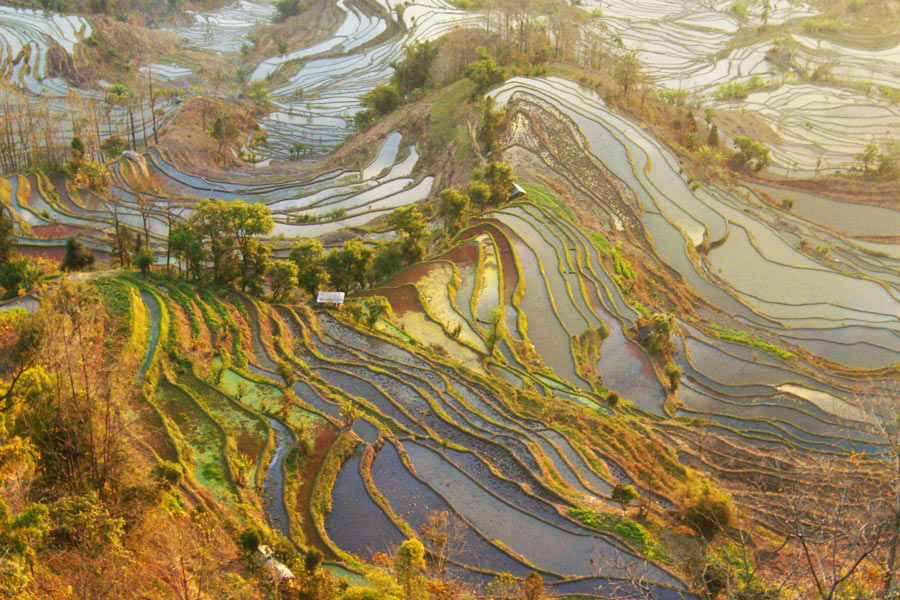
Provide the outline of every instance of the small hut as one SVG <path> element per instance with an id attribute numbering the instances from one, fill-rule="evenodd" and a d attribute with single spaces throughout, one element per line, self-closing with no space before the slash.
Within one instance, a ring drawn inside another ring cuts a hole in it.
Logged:
<path id="1" fill-rule="evenodd" d="M 319 291 L 317 295 L 317 305 L 321 307 L 334 307 L 340 310 L 344 304 L 345 294 L 344 292 L 331 292 Z"/>
<path id="2" fill-rule="evenodd" d="M 518 198 L 526 196 L 527 194 L 526 190 L 516 183 L 513 183 L 509 191 L 509 200 L 514 200 Z"/>
<path id="3" fill-rule="evenodd" d="M 276 558 L 275 558 L 271 549 L 266 545 L 260 545 L 257 550 L 256 561 L 270 572 L 271 576 L 278 582 L 286 581 L 291 582 L 296 578 L 290 569 Z"/>

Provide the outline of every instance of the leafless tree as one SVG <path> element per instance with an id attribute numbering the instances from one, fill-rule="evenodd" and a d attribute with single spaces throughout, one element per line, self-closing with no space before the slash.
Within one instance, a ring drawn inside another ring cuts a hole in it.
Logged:
<path id="1" fill-rule="evenodd" d="M 430 568 L 435 578 L 445 580 L 448 561 L 453 561 L 462 553 L 465 547 L 465 524 L 456 516 L 448 511 L 432 511 L 428 518 L 428 522 L 421 527 L 422 537 L 428 542 L 431 556 Z"/>
<path id="2" fill-rule="evenodd" d="M 810 456 L 795 450 L 769 460 L 762 470 L 771 473 L 746 484 L 754 489 L 746 496 L 742 527 L 732 537 L 741 549 L 745 582 L 763 581 L 774 590 L 792 590 L 820 600 L 894 598 L 898 595 L 898 554 L 900 543 L 900 440 L 898 434 L 900 399 L 896 389 L 879 389 L 857 402 L 866 411 L 868 421 L 856 428 L 856 436 L 866 432 L 873 445 L 884 450 L 878 457 L 855 452 L 849 456 Z M 767 543 L 750 537 L 750 529 L 769 531 Z M 749 519 L 752 510 L 757 516 Z"/>

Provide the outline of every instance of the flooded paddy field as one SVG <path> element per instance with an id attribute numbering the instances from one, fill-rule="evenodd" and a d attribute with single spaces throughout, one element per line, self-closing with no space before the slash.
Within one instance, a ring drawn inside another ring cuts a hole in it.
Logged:
<path id="1" fill-rule="evenodd" d="M 812 33 L 795 26 L 821 13 L 812 3 L 786 1 L 749 5 L 744 15 L 731 11 L 733 3 L 669 2 L 638 3 L 614 1 L 585 3 L 587 13 L 599 6 L 603 15 L 594 19 L 581 40 L 582 52 L 589 56 L 605 44 L 634 51 L 655 86 L 664 91 L 686 93 L 704 107 L 750 111 L 763 121 L 779 139 L 773 149 L 774 170 L 794 176 L 849 169 L 870 138 L 889 139 L 900 126 L 900 115 L 890 97 L 881 95 L 879 88 L 896 89 L 900 83 L 897 47 L 863 48 L 834 42 L 832 36 Z M 747 83 L 752 79 L 767 88 L 741 99 L 725 100 L 716 97 L 719 87 L 731 83 Z M 788 23 L 801 31 L 755 39 L 742 34 L 749 30 L 777 29 Z M 817 71 L 824 82 L 797 82 L 799 72 L 806 77 Z"/>
<path id="2" fill-rule="evenodd" d="M 496 157 L 512 163 L 527 193 L 515 201 L 474 212 L 457 236 L 428 229 L 428 258 L 348 298 L 353 303 L 384 297 L 390 309 L 368 325 L 349 312 L 259 301 L 242 293 L 122 276 L 142 317 L 140 376 L 160 380 L 145 402 L 154 410 L 153 448 L 184 467 L 187 479 L 223 507 L 244 509 L 292 542 L 325 551 L 331 568 L 352 577 L 377 555 L 391 552 L 408 537 L 421 537 L 431 515 L 445 511 L 460 533 L 448 570 L 477 590 L 501 573 L 542 575 L 549 594 L 626 597 L 637 592 L 622 579 L 640 579 L 663 598 L 690 597 L 689 583 L 674 573 L 673 557 L 657 552 L 657 530 L 630 536 L 619 527 L 629 512 L 612 500 L 617 485 L 633 485 L 655 518 L 676 518 L 686 499 L 668 493 L 664 483 L 687 479 L 686 469 L 660 440 L 701 432 L 752 456 L 789 451 L 804 457 L 886 454 L 870 405 L 891 392 L 900 355 L 900 213 L 892 207 L 847 202 L 759 181 L 702 183 L 689 177 L 681 157 L 652 135 L 650 128 L 614 108 L 595 91 L 560 77 L 511 77 L 489 93 L 511 120 Z M 271 83 L 271 103 L 258 120 L 269 142 L 257 167 L 208 169 L 184 151 L 156 144 L 111 160 L 108 196 L 35 172 L 11 174 L 0 182 L 22 248 L 58 253 L 72 234 L 103 256 L 111 253 L 116 222 L 144 232 L 154 250 L 164 248 L 171 225 L 190 216 L 200 198 L 257 202 L 272 211 L 274 256 L 284 258 L 295 238 L 396 240 L 391 233 L 364 227 L 395 209 L 435 200 L 441 178 L 428 137 L 397 124 L 386 125 L 353 160 L 318 163 L 353 135 L 362 96 L 388 80 L 408 45 L 489 23 L 490 16 L 436 0 L 400 4 L 336 1 L 339 24 L 308 46 L 252 60 L 243 83 Z M 634 2 L 603 2 L 604 36 L 636 51 L 654 86 L 696 94 L 696 108 L 747 109 L 777 133 L 773 173 L 797 175 L 845 168 L 871 139 L 892 134 L 900 122 L 895 104 L 859 89 L 788 80 L 770 60 L 771 40 L 735 46 L 735 35 L 765 18 L 773 27 L 818 14 L 806 4 L 774 1 L 764 18 L 755 4 L 744 21 L 730 13 L 730 3 Z M 2 72 L 23 103 L 45 98 L 48 111 L 67 115 L 66 96 L 83 91 L 46 71 L 51 46 L 70 56 L 91 34 L 90 19 L 3 8 Z M 274 4 L 243 0 L 213 11 L 190 13 L 191 23 L 173 29 L 191 51 L 235 57 L 253 33 L 273 19 Z M 840 48 L 810 36 L 795 36 L 798 58 L 808 69 L 835 52 L 846 58 L 834 70 L 854 79 L 869 67 L 874 82 L 891 86 L 899 74 L 895 51 Z M 682 377 L 674 385 L 643 331 L 649 311 L 638 299 L 644 267 L 680 304 L 658 297 L 660 307 L 691 307 L 676 316 L 671 361 Z M 137 138 L 150 142 L 150 106 L 131 114 L 111 109 L 100 138 L 123 129 L 126 117 Z M 197 74 L 186 65 L 152 62 L 139 73 L 174 85 Z M 768 84 L 736 102 L 716 98 L 717 86 L 758 76 Z M 174 100 L 154 108 L 163 128 L 180 108 Z M 170 368 L 175 363 L 189 353 L 204 368 Z M 303 160 L 286 161 L 298 143 L 309 149 Z M 564 189 L 586 200 L 577 215 Z M 101 103 L 101 90 L 83 90 L 84 97 Z M 61 140 L 74 131 L 61 116 Z M 718 460 L 697 450 L 697 462 Z"/>
<path id="3" fill-rule="evenodd" d="M 595 158 L 634 189 L 643 209 L 642 218 L 655 253 L 698 294 L 748 328 L 762 330 L 773 343 L 764 350 L 721 340 L 723 328 L 701 332 L 683 323 L 682 331 L 691 331 L 677 352 L 689 388 L 679 394 L 685 415 L 703 415 L 736 434 L 769 446 L 774 441 L 816 452 L 880 451 L 868 427 L 865 412 L 857 407 L 875 400 L 880 392 L 865 389 L 868 384 L 825 373 L 820 368 L 786 351 L 773 355 L 777 348 L 796 348 L 837 365 L 862 369 L 886 368 L 897 362 L 900 297 L 891 268 L 878 269 L 880 261 L 893 261 L 863 253 L 852 236 L 888 230 L 896 213 L 891 209 L 850 205 L 801 194 L 796 213 L 775 209 L 759 200 L 755 192 L 734 192 L 715 187 L 691 189 L 673 156 L 630 122 L 610 112 L 591 92 L 557 78 L 511 80 L 496 93 L 498 101 L 525 111 L 546 102 L 578 126 Z M 575 252 L 571 226 L 558 216 L 526 207 L 507 210 L 519 216 L 532 215 L 545 228 L 547 223 L 558 223 L 531 243 L 529 262 L 544 269 L 531 275 L 547 281 L 542 304 L 524 308 L 526 314 L 556 315 L 570 332 L 578 333 L 599 318 L 611 331 L 602 348 L 617 349 L 598 362 L 602 382 L 649 412 L 661 410 L 666 397 L 653 371 L 640 368 L 640 350 L 629 351 L 625 330 L 634 323 L 634 315 L 621 310 L 607 295 L 618 286 L 606 286 L 582 266 L 582 278 L 598 288 L 601 306 L 576 297 L 583 286 L 567 285 L 561 275 L 578 262 L 564 258 Z M 827 240 L 843 259 L 840 263 L 802 250 Z M 702 239 L 722 240 L 708 251 L 696 253 Z M 519 221 L 509 229 L 523 237 L 531 230 Z M 572 384 L 571 367 L 552 367 Z M 556 257 L 541 247 L 555 239 Z M 868 231 L 865 223 L 876 214 L 880 217 Z M 558 348 L 549 354 L 557 360 L 566 354 Z M 593 274 L 604 272 L 603 264 L 592 264 Z M 777 197 L 788 193 L 765 188 Z M 634 366 L 622 361 L 634 355 Z"/>

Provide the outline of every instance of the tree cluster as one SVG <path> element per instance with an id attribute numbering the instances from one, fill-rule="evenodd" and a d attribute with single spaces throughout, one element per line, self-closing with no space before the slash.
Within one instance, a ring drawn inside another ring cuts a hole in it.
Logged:
<path id="1" fill-rule="evenodd" d="M 482 148 L 484 154 L 490 156 L 494 155 L 498 149 L 501 134 L 505 124 L 506 112 L 495 108 L 495 101 L 493 97 L 486 97 L 484 103 L 482 117 L 482 121 L 477 134 L 477 139 Z"/>
<path id="2" fill-rule="evenodd" d="M 64 257 L 61 266 L 62 270 L 67 271 L 76 271 L 90 269 L 94 266 L 95 260 L 94 254 L 85 246 L 81 240 L 76 237 L 69 237 L 66 244 Z"/>
<path id="3" fill-rule="evenodd" d="M 241 290 L 256 294 L 261 293 L 265 278 L 270 268 L 269 249 L 259 238 L 271 232 L 274 226 L 267 207 L 261 204 L 245 203 L 240 200 L 228 201 L 206 199 L 197 204 L 195 211 L 186 221 L 175 224 L 169 231 L 168 242 L 174 256 L 194 280 L 199 280 L 204 275 L 206 264 L 210 266 L 209 276 L 213 282 L 222 285 L 237 285 Z"/>
<path id="4" fill-rule="evenodd" d="M 426 221 L 416 205 L 396 209 L 388 218 L 388 224 L 397 234 L 397 239 L 383 243 L 374 248 L 355 240 L 346 241 L 341 248 L 334 248 L 327 253 L 319 240 L 308 238 L 298 241 L 290 251 L 290 259 L 296 266 L 298 286 L 313 297 L 321 290 L 329 287 L 344 291 L 353 291 L 389 277 L 408 265 L 423 260 L 425 248 Z"/>
<path id="5" fill-rule="evenodd" d="M 758 172 L 771 165 L 771 150 L 759 142 L 755 142 L 746 136 L 738 136 L 734 138 L 734 144 L 738 151 L 732 155 L 731 160 L 734 167 L 741 169 L 747 169 Z"/>
<path id="6" fill-rule="evenodd" d="M 310 4 L 305 0 L 278 0 L 275 4 L 276 8 L 276 12 L 273 18 L 273 22 L 277 23 L 281 23 L 291 17 L 301 14 L 307 10 Z"/>
<path id="7" fill-rule="evenodd" d="M 116 157 L 128 147 L 136 151 L 143 142 L 158 141 L 160 103 L 184 93 L 178 90 L 154 88 L 153 80 L 148 71 L 146 85 L 132 86 L 117 84 L 108 85 L 102 98 L 71 95 L 56 102 L 36 102 L 33 97 L 10 89 L 4 89 L 0 95 L 2 117 L 0 121 L 0 167 L 6 173 L 38 168 L 52 177 L 75 177 L 81 170 L 81 163 L 89 161 L 100 164 L 103 160 Z M 99 44 L 93 35 L 85 41 L 88 46 Z M 71 122 L 71 128 L 64 125 Z"/>
<path id="8" fill-rule="evenodd" d="M 6 213 L 6 209 L 0 206 L 0 287 L 9 295 L 24 295 L 44 279 L 51 269 L 46 262 L 18 254 L 15 250 L 15 231 L 13 219 Z"/>
<path id="9" fill-rule="evenodd" d="M 457 233 L 468 218 L 472 210 L 482 211 L 493 207 L 497 207 L 508 201 L 514 178 L 512 167 L 496 161 L 489 161 L 483 169 L 477 169 L 473 171 L 471 180 L 465 190 L 450 188 L 441 191 L 438 213 L 444 220 L 444 230 L 445 234 L 452 237 Z"/>
<path id="10" fill-rule="evenodd" d="M 184 474 L 181 466 L 134 452 L 132 422 L 142 405 L 136 378 L 139 356 L 125 351 L 131 329 L 120 325 L 130 316 L 108 311 L 103 296 L 114 292 L 98 282 L 62 282 L 56 291 L 44 297 L 41 309 L 32 316 L 22 311 L 8 311 L 0 315 L 0 361 L 6 366 L 0 377 L 0 597 L 21 600 L 54 596 L 53 590 L 77 589 L 76 595 L 84 598 L 123 597 L 233 598 L 247 599 L 264 597 L 256 584 L 221 566 L 235 558 L 234 545 L 218 518 L 201 503 L 190 509 L 178 489 Z"/>
<path id="11" fill-rule="evenodd" d="M 475 83 L 475 94 L 480 95 L 484 93 L 496 85 L 505 80 L 508 76 L 508 70 L 497 63 L 495 59 L 484 46 L 479 46 L 476 50 L 477 59 L 468 64 L 466 71 L 466 76 Z"/>
<path id="12" fill-rule="evenodd" d="M 857 157 L 858 165 L 864 175 L 870 177 L 884 179 L 896 179 L 900 173 L 900 146 L 892 140 L 879 144 L 873 141 L 866 145 L 865 149 Z"/>
<path id="13" fill-rule="evenodd" d="M 669 357 L 674 351 L 673 337 L 677 332 L 677 323 L 673 314 L 662 313 L 655 313 L 648 317 L 640 316 L 637 323 L 639 331 L 646 332 L 642 337 L 642 343 L 647 347 L 651 354 L 662 357 Z"/>
<path id="14" fill-rule="evenodd" d="M 416 42 L 406 47 L 403 60 L 391 63 L 394 72 L 389 83 L 381 84 L 363 96 L 361 100 L 364 109 L 355 115 L 356 127 L 363 129 L 371 125 L 379 118 L 391 113 L 404 103 L 414 100 L 429 85 L 431 78 L 431 69 L 438 52 L 438 43 L 428 40 Z"/>

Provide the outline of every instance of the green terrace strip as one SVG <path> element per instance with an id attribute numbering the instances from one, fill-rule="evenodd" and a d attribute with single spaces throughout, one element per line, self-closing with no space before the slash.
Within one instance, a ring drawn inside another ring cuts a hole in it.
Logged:
<path id="1" fill-rule="evenodd" d="M 592 238 L 597 245 L 602 255 L 611 257 L 613 261 L 616 274 L 627 280 L 633 280 L 636 274 L 634 269 L 628 260 L 622 254 L 622 247 L 620 242 L 615 245 L 611 245 L 602 234 L 595 232 L 591 232 Z"/>
<path id="2" fill-rule="evenodd" d="M 569 508 L 569 515 L 579 520 L 592 528 L 613 533 L 626 540 L 644 555 L 651 559 L 657 560 L 670 565 L 672 560 L 654 537 L 646 528 L 632 520 L 616 514 L 608 513 L 599 513 L 585 509 Z"/>
<path id="3" fill-rule="evenodd" d="M 528 194 L 529 199 L 533 200 L 539 205 L 548 209 L 558 214 L 572 223 L 577 225 L 578 221 L 572 210 L 556 196 L 550 188 L 544 185 L 524 183 L 522 186 Z"/>
<path id="4" fill-rule="evenodd" d="M 708 324 L 712 334 L 716 338 L 741 344 L 753 347 L 774 355 L 783 360 L 789 362 L 795 360 L 795 355 L 789 351 L 774 344 L 765 341 L 754 336 L 748 332 L 740 330 L 727 328 L 712 323 Z"/>

